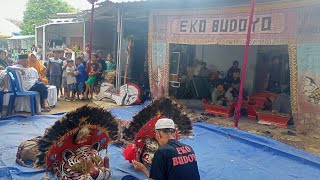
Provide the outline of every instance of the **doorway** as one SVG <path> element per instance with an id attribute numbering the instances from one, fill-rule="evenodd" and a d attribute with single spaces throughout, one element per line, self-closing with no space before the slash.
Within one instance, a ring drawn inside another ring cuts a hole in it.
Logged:
<path id="1" fill-rule="evenodd" d="M 289 60 L 288 47 L 289 46 L 285 45 L 278 46 L 258 46 L 257 60 L 256 64 L 255 77 L 255 86 L 254 91 L 257 92 L 261 92 L 269 90 L 270 91 L 279 91 L 274 93 L 279 93 L 285 89 L 285 88 L 290 86 L 290 71 Z M 279 76 L 279 89 L 275 90 L 270 90 L 270 87 L 268 90 L 268 84 L 266 81 L 267 77 L 271 70 L 273 61 L 276 58 L 280 59 L 279 60 L 279 74 L 276 76 Z"/>

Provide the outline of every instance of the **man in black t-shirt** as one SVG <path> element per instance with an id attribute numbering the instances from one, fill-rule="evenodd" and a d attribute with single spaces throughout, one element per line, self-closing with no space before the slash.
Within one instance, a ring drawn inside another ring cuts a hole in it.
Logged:
<path id="1" fill-rule="evenodd" d="M 180 179 L 187 180 L 199 180 L 200 178 L 195 154 L 193 150 L 190 146 L 181 143 L 175 139 L 175 128 L 173 120 L 164 118 L 166 119 L 159 119 L 155 125 L 156 139 L 161 147 L 156 151 L 154 156 L 152 162 L 151 168 L 149 173 L 146 167 L 142 163 L 135 161 L 132 162 L 135 169 L 144 173 L 149 179 L 156 180 L 176 180 Z"/>
<path id="2" fill-rule="evenodd" d="M 235 60 L 233 63 L 233 64 L 229 69 L 227 72 L 227 76 L 226 79 L 231 79 L 233 75 L 234 70 L 235 71 L 239 71 L 240 74 L 241 69 L 239 67 L 239 61 Z"/>
<path id="3" fill-rule="evenodd" d="M 99 91 L 100 87 L 101 84 L 104 78 L 103 76 L 104 72 L 104 71 L 106 68 L 106 64 L 104 59 L 103 58 L 103 52 L 100 50 L 99 49 L 96 53 L 98 57 L 97 60 L 98 65 L 99 63 L 100 69 L 100 70 L 96 78 L 95 82 L 95 86 L 97 86 L 97 89 L 95 90 Z"/>
<path id="4" fill-rule="evenodd" d="M 240 78 L 240 70 L 235 70 L 232 72 L 232 76 L 226 79 L 226 83 L 234 85 L 240 84 L 241 79 Z"/>
<path id="5" fill-rule="evenodd" d="M 280 57 L 276 56 L 272 58 L 272 63 L 269 68 L 266 80 L 267 84 L 268 82 L 267 91 L 278 93 L 279 89 L 280 89 L 281 73 L 282 65 L 280 63 Z"/>
<path id="6" fill-rule="evenodd" d="M 106 64 L 104 59 L 103 58 L 103 52 L 100 50 L 99 50 L 95 53 L 98 55 L 97 62 L 97 64 L 98 62 L 101 70 L 102 73 L 106 68 Z"/>

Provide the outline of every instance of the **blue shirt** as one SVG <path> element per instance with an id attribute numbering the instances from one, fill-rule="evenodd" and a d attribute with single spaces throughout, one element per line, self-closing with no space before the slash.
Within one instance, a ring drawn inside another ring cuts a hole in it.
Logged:
<path id="1" fill-rule="evenodd" d="M 84 82 L 86 79 L 86 75 L 85 66 L 82 64 L 81 64 L 77 66 L 76 70 L 80 72 L 81 73 L 77 75 L 76 78 L 77 82 Z"/>

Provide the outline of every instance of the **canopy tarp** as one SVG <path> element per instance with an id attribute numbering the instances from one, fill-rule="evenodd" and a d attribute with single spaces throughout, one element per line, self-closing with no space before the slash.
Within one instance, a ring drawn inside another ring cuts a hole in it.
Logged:
<path id="1" fill-rule="evenodd" d="M 31 39 L 35 37 L 34 35 L 19 35 L 17 36 L 13 36 L 7 39 L 8 40 L 20 40 L 27 39 Z"/>
<path id="2" fill-rule="evenodd" d="M 19 33 L 20 32 L 20 28 L 11 22 L 5 19 L 0 18 L 0 38 L 7 38 L 11 37 L 15 34 Z"/>

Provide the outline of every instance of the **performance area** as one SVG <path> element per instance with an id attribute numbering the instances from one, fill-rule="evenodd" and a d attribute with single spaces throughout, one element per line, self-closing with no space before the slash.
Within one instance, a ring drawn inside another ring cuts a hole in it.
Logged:
<path id="1" fill-rule="evenodd" d="M 320 157 L 294 148 L 274 140 L 264 137 L 233 129 L 202 123 L 195 123 L 193 126 L 194 136 L 192 137 L 181 139 L 182 142 L 192 147 L 196 154 L 201 179 L 285 179 L 304 179 L 313 180 L 317 179 L 320 172 Z M 32 117 L 14 116 L 0 119 L 0 131 L 4 132 L 0 140 L 0 179 L 42 179 L 45 175 L 45 170 L 37 170 L 20 166 L 15 162 L 17 149 L 21 142 L 43 134 L 46 128 L 50 127 L 62 114 L 56 115 L 37 115 Z M 118 180 L 127 175 L 132 175 L 140 179 L 145 179 L 145 176 L 136 172 L 130 163 L 123 158 L 122 149 L 114 145 L 109 145 L 108 150 L 110 161 L 110 165 L 112 174 L 110 179 Z M 129 121 L 134 114 L 142 109 L 144 105 L 130 107 L 128 108 L 118 108 L 110 109 L 113 115 L 123 120 Z M 55 177 L 50 173 L 50 179 Z"/>

